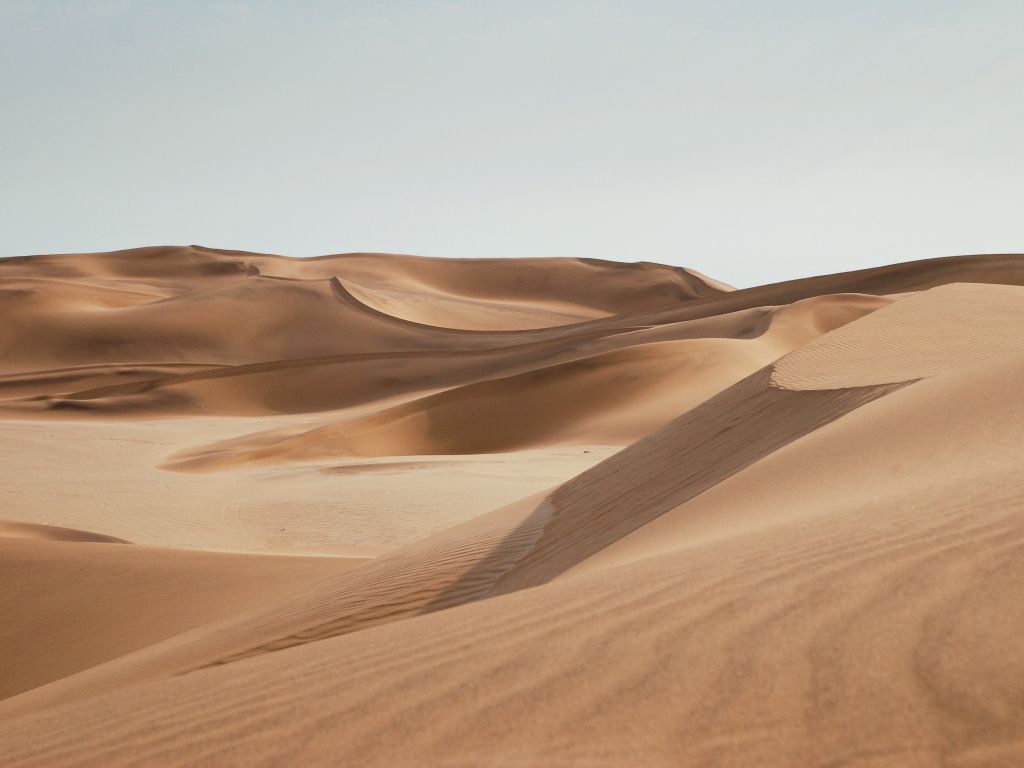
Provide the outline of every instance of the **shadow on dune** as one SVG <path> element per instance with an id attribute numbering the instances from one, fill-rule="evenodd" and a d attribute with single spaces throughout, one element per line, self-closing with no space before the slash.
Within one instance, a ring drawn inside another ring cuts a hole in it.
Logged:
<path id="1" fill-rule="evenodd" d="M 660 429 L 555 489 L 521 525 L 507 535 L 484 557 L 422 607 L 422 613 L 546 583 L 611 544 L 772 453 L 859 408 L 905 385 L 893 384 L 828 391 L 788 391 L 770 385 L 772 366 L 767 366 Z"/>

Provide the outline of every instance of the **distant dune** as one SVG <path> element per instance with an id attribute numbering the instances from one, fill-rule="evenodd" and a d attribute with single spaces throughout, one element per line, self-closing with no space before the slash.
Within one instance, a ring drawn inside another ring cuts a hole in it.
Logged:
<path id="1" fill-rule="evenodd" d="M 1024 255 L 984 255 L 937 259 L 735 290 L 691 269 L 580 259 L 453 260 L 382 254 L 352 254 L 301 259 L 190 246 L 0 260 L 0 766 L 957 766 L 1024 766 Z"/>

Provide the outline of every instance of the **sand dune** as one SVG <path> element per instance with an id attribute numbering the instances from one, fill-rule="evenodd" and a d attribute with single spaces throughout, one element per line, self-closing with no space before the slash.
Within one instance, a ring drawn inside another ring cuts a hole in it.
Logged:
<path id="1" fill-rule="evenodd" d="M 122 539 L 94 532 L 56 526 L 4 521 L 0 521 L 0 539 L 25 539 L 37 541 L 57 541 L 107 543 L 129 543 Z"/>
<path id="2" fill-rule="evenodd" d="M 451 261 L 371 253 L 298 259 L 190 246 L 0 260 L 0 458 L 5 520 L 1 525 L 0 748 L 11 766 L 108 765 L 1016 765 L 1024 761 L 1024 611 L 1020 382 L 1024 369 L 1024 258 L 1004 255 L 938 259 L 736 290 L 688 269 L 576 259 Z"/>
<path id="3" fill-rule="evenodd" d="M 727 314 L 713 324 L 702 321 L 679 322 L 575 342 L 571 351 L 560 351 L 553 361 L 546 350 L 531 348 L 533 370 L 457 386 L 358 418 L 331 421 L 296 435 L 293 430 L 264 432 L 172 456 L 164 467 L 182 470 L 205 470 L 255 462 L 278 462 L 354 456 L 447 455 L 494 453 L 533 447 L 586 443 L 624 445 L 633 442 L 790 349 L 886 304 L 882 299 L 858 295 L 837 295 L 800 301 L 786 307 Z M 515 349 L 520 357 L 528 351 Z"/>
<path id="4" fill-rule="evenodd" d="M 158 764 L 246 764 L 256 760 L 316 764 L 426 765 L 487 764 L 805 765 L 1012 765 L 1020 758 L 1019 688 L 1019 571 L 1008 564 L 1021 547 L 1020 526 L 999 511 L 944 510 L 939 516 L 914 516 L 905 504 L 898 511 L 843 517 L 826 525 L 780 526 L 759 537 L 737 537 L 727 546 L 669 555 L 524 592 L 99 696 L 82 706 L 62 705 L 3 725 L 13 764 L 73 764 L 85 754 L 98 763 L 130 765 L 141 757 Z M 996 508 L 1008 498 L 988 497 Z"/>
<path id="5" fill-rule="evenodd" d="M 8 661 L 0 685 L 0 696 L 9 696 L 117 657 L 229 614 L 240 612 L 326 576 L 348 570 L 364 562 L 359 558 L 284 557 L 113 546 L 96 534 L 68 536 L 65 529 L 41 532 L 37 538 L 11 538 L 5 524 L 0 527 L 0 603 L 5 619 L 0 634 L 0 656 Z"/>
<path id="6" fill-rule="evenodd" d="M 913 380 L 979 364 L 1001 356 L 1024 353 L 1024 339 L 1019 332 L 1024 316 L 1024 288 L 954 284 L 935 289 L 897 303 L 869 319 L 809 344 L 778 362 L 772 380 L 778 386 L 789 389 L 821 389 Z"/>

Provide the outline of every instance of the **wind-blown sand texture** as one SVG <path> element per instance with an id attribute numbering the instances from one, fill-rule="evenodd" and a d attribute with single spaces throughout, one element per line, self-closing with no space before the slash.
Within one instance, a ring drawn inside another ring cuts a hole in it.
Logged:
<path id="1" fill-rule="evenodd" d="M 735 290 L 689 269 L 577 259 L 447 260 L 371 253 L 298 259 L 190 246 L 0 259 L 0 766 L 26 766 L 1009 766 L 1024 763 L 1024 257 L 1000 255 L 937 259 Z"/>

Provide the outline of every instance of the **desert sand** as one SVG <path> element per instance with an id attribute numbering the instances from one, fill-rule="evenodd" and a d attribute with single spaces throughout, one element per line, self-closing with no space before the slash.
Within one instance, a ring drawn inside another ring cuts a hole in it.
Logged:
<path id="1" fill-rule="evenodd" d="M 572 259 L 453 260 L 382 254 L 350 254 L 303 259 L 190 246 L 0 259 L 0 765 L 7 766 L 1021 766 L 1024 756 L 1024 255 L 983 255 L 934 259 L 736 290 L 694 270 L 654 264 Z"/>

